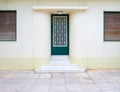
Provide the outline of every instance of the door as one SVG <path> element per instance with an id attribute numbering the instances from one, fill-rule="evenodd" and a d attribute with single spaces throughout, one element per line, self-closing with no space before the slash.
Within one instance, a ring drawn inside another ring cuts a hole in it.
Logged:
<path id="1" fill-rule="evenodd" d="M 51 55 L 69 55 L 69 15 L 67 14 L 60 15 L 54 14 L 52 14 L 51 17 Z"/>

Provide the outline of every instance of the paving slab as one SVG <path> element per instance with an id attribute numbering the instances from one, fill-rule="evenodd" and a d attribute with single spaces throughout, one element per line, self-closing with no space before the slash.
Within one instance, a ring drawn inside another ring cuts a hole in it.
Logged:
<path id="1" fill-rule="evenodd" d="M 99 72 L 99 74 L 105 78 L 108 82 L 120 82 L 120 76 L 115 76 L 110 73 L 110 71 L 106 71 L 108 72 Z"/>
<path id="2" fill-rule="evenodd" d="M 27 74 L 27 78 L 40 78 L 40 74 L 34 73 L 29 73 L 31 74 Z"/>
<path id="3" fill-rule="evenodd" d="M 19 91 L 22 92 L 32 92 L 33 89 L 37 80 L 38 79 L 23 79 L 23 82 L 20 83 L 18 88 L 16 90 L 19 92 Z M 8 90 L 8 92 L 9 92 L 9 91 Z"/>
<path id="4" fill-rule="evenodd" d="M 65 79 L 63 78 L 52 78 L 51 80 L 51 84 L 65 84 Z"/>
<path id="5" fill-rule="evenodd" d="M 53 73 L 52 76 L 52 78 L 64 78 L 65 77 L 64 73 Z"/>
<path id="6" fill-rule="evenodd" d="M 50 83 L 50 80 L 46 79 L 37 79 L 35 85 L 32 90 L 32 92 L 48 92 Z"/>
<path id="7" fill-rule="evenodd" d="M 50 85 L 51 79 L 37 79 L 37 86 L 38 84 L 41 85 Z"/>
<path id="8" fill-rule="evenodd" d="M 83 90 L 81 86 L 80 88 L 80 84 L 66 84 L 66 86 L 67 92 L 83 92 Z"/>
<path id="9" fill-rule="evenodd" d="M 51 78 L 52 74 L 51 76 L 51 73 L 42 73 L 41 75 L 40 73 L 40 78 Z"/>
<path id="10" fill-rule="evenodd" d="M 34 73 L 34 71 L 0 71 L 0 92 L 120 92 L 120 70 L 92 70 L 82 73 L 78 72 L 72 73 L 63 73 L 65 72 L 59 73 Z"/>
<path id="11" fill-rule="evenodd" d="M 54 84 L 56 85 L 53 84 L 51 86 L 50 84 L 49 92 L 66 92 L 66 88 L 65 85 L 62 84 L 61 86 L 60 84 L 58 85 Z"/>
<path id="12" fill-rule="evenodd" d="M 64 73 L 66 79 L 67 78 L 76 78 L 77 77 L 76 73 Z"/>
<path id="13" fill-rule="evenodd" d="M 80 82 L 83 83 L 93 83 L 93 81 L 88 74 L 89 73 L 77 73 L 77 76 Z"/>
<path id="14" fill-rule="evenodd" d="M 96 83 L 96 84 L 99 88 L 103 90 L 110 89 L 114 89 L 113 85 L 110 83 Z"/>
<path id="15" fill-rule="evenodd" d="M 105 77 L 100 75 L 99 73 L 95 72 L 88 72 L 89 75 L 94 82 L 108 82 Z"/>
<path id="16" fill-rule="evenodd" d="M 81 83 L 80 86 L 85 90 L 99 90 L 100 88 L 94 83 Z"/>
<path id="17" fill-rule="evenodd" d="M 80 83 L 78 78 L 65 78 L 66 85 L 67 84 L 77 84 L 75 83 L 79 84 Z"/>

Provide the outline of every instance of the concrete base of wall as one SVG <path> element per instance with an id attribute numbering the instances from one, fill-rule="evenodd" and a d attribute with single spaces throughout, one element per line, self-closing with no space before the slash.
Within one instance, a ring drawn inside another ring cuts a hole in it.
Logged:
<path id="1" fill-rule="evenodd" d="M 15 58 L 17 57 L 13 58 L 9 58 L 7 57 L 5 58 L 0 58 L 0 70 L 30 70 L 38 68 L 49 63 L 50 59 L 49 57 L 45 58 Z M 91 57 L 87 58 L 83 57 L 84 58 L 80 57 L 82 58 L 72 57 L 70 57 L 70 60 L 72 64 L 78 65 L 82 68 L 93 69 L 116 69 L 120 68 L 120 57 Z"/>
<path id="2" fill-rule="evenodd" d="M 9 58 L 7 57 L 5 58 L 0 58 L 0 70 L 32 70 L 39 67 L 43 65 L 45 65 L 49 63 L 49 58 L 15 58 L 17 57 L 13 58 Z"/>
<path id="3" fill-rule="evenodd" d="M 71 57 L 71 62 L 74 64 L 80 65 L 80 67 L 90 69 L 116 69 L 120 68 L 120 57 L 87 57 L 89 58 L 83 57 L 79 58 L 75 57 Z"/>

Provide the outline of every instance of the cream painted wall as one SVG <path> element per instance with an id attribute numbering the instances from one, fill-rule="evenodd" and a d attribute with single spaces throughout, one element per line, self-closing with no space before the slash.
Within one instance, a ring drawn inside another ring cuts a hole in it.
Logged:
<path id="1" fill-rule="evenodd" d="M 35 5 L 75 5 L 82 4 L 86 4 L 86 1 L 88 0 L 35 0 Z"/>
<path id="2" fill-rule="evenodd" d="M 97 1 L 93 0 L 95 1 L 91 2 L 88 3 L 89 7 L 88 11 L 85 13 L 87 13 L 86 22 L 86 27 L 87 47 L 88 45 L 87 49 L 88 57 L 120 57 L 120 42 L 105 42 L 104 39 L 104 22 L 103 11 L 120 11 L 120 1 L 116 0 L 115 1 L 113 0 Z"/>
<path id="3" fill-rule="evenodd" d="M 105 42 L 103 36 L 104 38 L 104 34 L 103 13 L 105 11 L 119 11 L 120 9 L 120 1 L 116 0 L 99 0 L 101 1 L 95 0 L 73 0 L 75 1 L 71 0 L 51 0 L 49 3 L 49 0 L 36 0 L 35 5 L 88 5 L 88 10 L 84 11 L 77 12 L 73 13 L 70 13 L 70 42 L 70 55 L 74 57 L 119 57 L 120 55 L 120 42 Z"/>
<path id="4" fill-rule="evenodd" d="M 87 55 L 87 48 L 86 50 L 87 46 L 86 41 L 87 41 L 85 37 L 86 37 L 85 31 L 86 23 L 85 25 L 86 10 L 83 10 L 78 12 L 72 13 L 70 15 L 70 56 L 75 57 L 86 57 Z"/>
<path id="5" fill-rule="evenodd" d="M 32 1 L 28 1 L 30 2 L 23 0 L 25 1 L 19 0 L 0 0 L 0 10 L 16 10 L 17 12 L 17 26 L 16 24 L 17 30 L 16 28 L 17 34 L 17 41 L 0 41 L 0 57 L 33 57 L 33 32 L 34 34 L 33 27 L 33 11 L 32 9 L 33 3 Z"/>
<path id="6" fill-rule="evenodd" d="M 120 42 L 105 42 L 103 38 L 103 31 L 104 33 L 103 26 L 103 11 L 119 11 L 120 9 L 120 1 L 118 0 L 65 0 L 0 0 L 0 10 L 17 10 L 17 41 L 10 42 L 8 41 L 1 41 L 0 44 L 0 69 L 33 69 L 42 65 L 48 63 L 50 55 L 50 11 L 49 13 L 42 11 L 37 11 L 33 10 L 33 6 L 38 5 L 86 5 L 88 6 L 88 10 L 70 13 L 70 54 L 71 62 L 79 65 L 82 67 L 91 68 L 89 69 L 104 68 L 120 68 Z M 23 61 L 25 62 L 20 62 Z"/>
<path id="7" fill-rule="evenodd" d="M 47 58 L 50 57 L 50 43 L 51 39 L 50 35 L 51 29 L 51 25 L 50 27 L 51 23 L 50 21 L 51 15 L 49 13 L 45 12 L 38 11 L 34 11 L 34 56 L 37 57 Z"/>

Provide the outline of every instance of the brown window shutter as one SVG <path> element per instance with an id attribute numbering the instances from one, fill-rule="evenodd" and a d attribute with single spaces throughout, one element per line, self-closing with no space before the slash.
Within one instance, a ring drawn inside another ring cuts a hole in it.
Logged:
<path id="1" fill-rule="evenodd" d="M 16 40 L 16 11 L 0 11 L 0 40 Z"/>
<path id="2" fill-rule="evenodd" d="M 105 37 L 104 39 L 107 41 L 110 41 L 108 40 L 113 41 L 120 41 L 120 12 L 105 12 L 104 15 L 104 21 L 105 25 L 104 23 L 105 27 L 104 25 L 105 29 L 104 27 L 105 31 L 105 35 L 104 33 Z"/>

